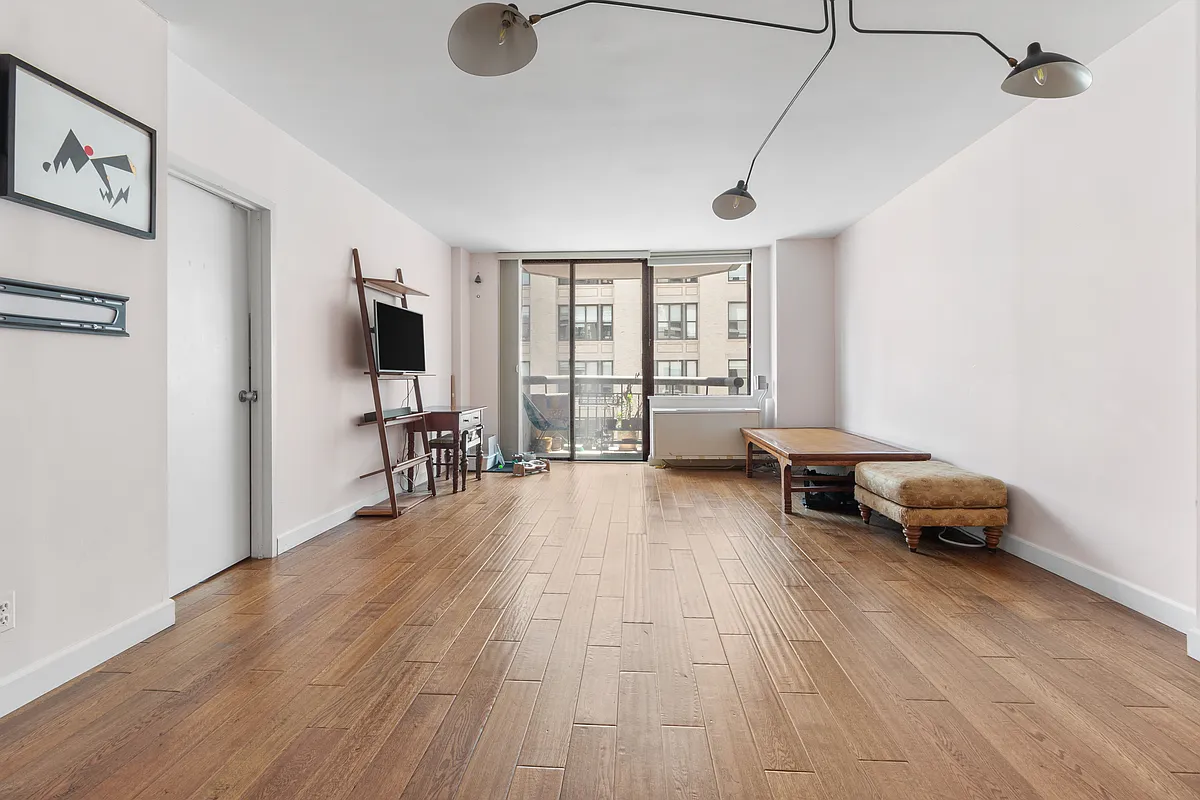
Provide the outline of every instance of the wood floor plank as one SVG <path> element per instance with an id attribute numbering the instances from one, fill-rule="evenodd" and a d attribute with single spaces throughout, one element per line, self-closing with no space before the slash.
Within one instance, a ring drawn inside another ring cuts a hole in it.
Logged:
<path id="1" fill-rule="evenodd" d="M 262 775 L 243 796 L 249 800 L 269 800 L 280 797 L 295 796 L 299 788 L 303 786 L 322 761 L 330 756 L 337 742 L 346 735 L 346 731 L 333 729 L 309 728 L 300 732 L 296 739 L 269 765 Z"/>
<path id="2" fill-rule="evenodd" d="M 623 621 L 627 623 L 652 623 L 648 601 L 650 572 L 649 557 L 649 543 L 647 537 L 643 535 L 628 536 L 624 589 Z"/>
<path id="3" fill-rule="evenodd" d="M 712 618 L 712 613 L 694 555 L 690 550 L 672 550 L 671 555 L 683 611 L 684 617 L 699 617 Z"/>
<path id="4" fill-rule="evenodd" d="M 820 800 L 829 796 L 825 791 L 815 773 L 767 771 L 767 779 L 773 800 Z"/>
<path id="5" fill-rule="evenodd" d="M 763 768 L 784 771 L 812 771 L 812 765 L 797 732 L 790 719 L 750 636 L 722 636 L 722 641 L 740 698 L 745 710 Z"/>
<path id="6" fill-rule="evenodd" d="M 756 645 L 778 692 L 794 692 L 815 693 L 817 688 L 796 651 L 779 626 L 756 588 L 753 584 L 731 586 L 732 590 Z"/>
<path id="7" fill-rule="evenodd" d="M 701 727 L 681 727 L 663 726 L 662 731 L 662 745 L 665 762 L 666 797 L 676 800 L 691 800 L 695 798 L 718 798 L 718 792 L 712 758 L 705 729 Z"/>
<path id="8" fill-rule="evenodd" d="M 849 742 L 835 721 L 833 713 L 822 696 L 814 694 L 783 694 L 784 702 L 791 719 L 803 739 L 825 794 L 830 797 L 860 798 L 867 800 L 880 797 L 880 792 L 855 756 Z"/>
<path id="9" fill-rule="evenodd" d="M 689 651 L 684 617 L 673 571 L 659 571 L 652 574 L 650 580 L 650 613 L 654 621 L 653 643 L 655 652 L 655 665 L 662 725 L 699 726 L 703 724 L 699 697 L 693 673 L 692 658 Z"/>
<path id="10" fill-rule="evenodd" d="M 479 740 L 471 755 L 457 795 L 464 800 L 505 796 L 509 789 L 524 732 L 528 725 L 539 688 L 539 683 L 506 681 L 500 690 Z"/>
<path id="11" fill-rule="evenodd" d="M 595 576 L 576 576 L 543 680 L 531 722 L 526 733 L 520 759 L 521 765 L 565 768 L 570 735 L 585 661 L 599 578 Z"/>
<path id="12" fill-rule="evenodd" d="M 662 797 L 665 793 L 665 785 L 657 679 L 652 673 L 621 673 L 620 678 L 617 734 L 616 797 Z"/>
<path id="13" fill-rule="evenodd" d="M 762 765 L 729 667 L 717 665 L 696 665 L 695 671 L 702 700 L 706 731 L 709 739 L 716 772 L 718 786 L 722 800 L 758 800 L 769 796 L 770 792 Z"/>
<path id="14" fill-rule="evenodd" d="M 454 696 L 440 695 L 418 695 L 375 755 L 369 766 L 357 782 L 349 797 L 398 797 L 403 791 L 430 743 L 436 734 L 454 700 Z"/>
<path id="15" fill-rule="evenodd" d="M 474 747 L 502 684 L 517 646 L 512 642 L 489 641 L 485 646 L 466 683 L 456 697 L 405 788 L 402 798 L 452 798 L 456 793 Z"/>
<path id="16" fill-rule="evenodd" d="M 561 620 L 568 598 L 568 594 L 556 594 L 544 593 L 541 598 L 533 614 L 533 619 L 538 620 Z"/>
<path id="17" fill-rule="evenodd" d="M 596 601 L 590 632 L 589 645 L 598 646 L 610 646 L 619 647 L 621 643 L 621 635 L 623 599 L 618 597 L 609 597 L 599 596 Z"/>
<path id="18" fill-rule="evenodd" d="M 559 620 L 534 619 L 530 624 L 519 646 L 507 676 L 508 680 L 527 681 L 541 681 L 559 629 Z"/>
<path id="19" fill-rule="evenodd" d="M 572 729 L 568 760 L 560 800 L 612 800 L 615 796 L 617 733 L 615 726 L 595 726 L 575 725 Z"/>
<path id="20" fill-rule="evenodd" d="M 654 641 L 654 624 L 636 623 L 624 623 L 622 627 L 621 650 L 621 671 L 655 672 L 657 668 Z"/>
<path id="21" fill-rule="evenodd" d="M 727 662 L 715 622 L 710 618 L 686 618 L 684 622 L 687 633 L 688 642 L 693 664 L 727 664 Z"/>
<path id="22" fill-rule="evenodd" d="M 511 800 L 555 800 L 560 797 L 565 772 L 561 769 L 519 766 L 515 771 L 509 792 L 507 796 Z"/>
<path id="23" fill-rule="evenodd" d="M 620 664 L 620 647 L 598 647 L 588 646 L 574 720 L 575 724 L 598 725 L 616 725 Z"/>

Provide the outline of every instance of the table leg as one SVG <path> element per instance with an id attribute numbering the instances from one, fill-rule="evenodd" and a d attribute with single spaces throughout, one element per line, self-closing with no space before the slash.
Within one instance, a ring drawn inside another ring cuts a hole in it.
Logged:
<path id="1" fill-rule="evenodd" d="M 452 493 L 457 493 L 459 490 L 459 430 L 455 428 L 452 438 L 452 449 L 450 467 L 449 466 L 452 476 Z"/>
<path id="2" fill-rule="evenodd" d="M 792 513 L 792 465 L 789 463 L 781 463 L 781 477 L 782 499 L 783 511 L 788 514 Z"/>
<path id="3" fill-rule="evenodd" d="M 483 428 L 479 427 L 476 432 L 478 439 L 476 454 L 476 477 L 477 481 L 481 481 L 482 477 L 482 448 L 484 441 L 483 432 Z"/>
<path id="4" fill-rule="evenodd" d="M 468 442 L 469 430 L 465 430 L 460 433 L 461 449 L 461 461 L 459 465 L 462 476 L 462 487 L 465 492 L 467 486 L 468 460 Z"/>
<path id="5" fill-rule="evenodd" d="M 753 478 L 753 461 L 754 447 L 751 442 L 746 442 L 746 460 L 745 473 L 747 478 Z"/>

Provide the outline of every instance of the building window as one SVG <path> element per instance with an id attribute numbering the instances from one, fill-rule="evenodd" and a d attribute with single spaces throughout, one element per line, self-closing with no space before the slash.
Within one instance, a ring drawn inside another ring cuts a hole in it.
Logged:
<path id="1" fill-rule="evenodd" d="M 728 302 L 728 339 L 747 339 L 749 330 L 747 302 L 743 301 Z"/>
<path id="2" fill-rule="evenodd" d="M 529 377 L 531 374 L 531 361 L 521 361 L 521 375 L 524 377 Z"/>
<path id="3" fill-rule="evenodd" d="M 662 278 L 655 278 L 655 284 L 694 284 L 698 283 L 698 276 L 678 278 L 674 277 Z"/>
<path id="4" fill-rule="evenodd" d="M 745 381 L 742 387 L 730 387 L 730 394 L 749 394 L 749 364 L 748 359 L 728 359 L 728 376 L 731 378 L 741 378 Z"/>
<path id="5" fill-rule="evenodd" d="M 530 286 L 531 280 L 530 273 L 526 271 L 522 270 L 521 275 L 521 286 L 525 287 Z"/>
<path id="6" fill-rule="evenodd" d="M 575 341 L 613 341 L 613 305 L 576 305 L 575 310 Z M 568 341 L 570 337 L 570 327 L 569 306 L 558 305 L 558 341 Z"/>
<path id="7" fill-rule="evenodd" d="M 655 375 L 660 378 L 694 378 L 698 376 L 698 360 L 656 360 L 655 365 Z M 699 392 L 699 387 L 695 385 L 686 385 L 673 381 L 655 381 L 655 390 L 657 394 L 693 394 Z"/>
<path id="8" fill-rule="evenodd" d="M 522 305 L 521 310 L 521 330 L 522 342 L 531 342 L 531 310 L 529 305 Z"/>
<path id="9" fill-rule="evenodd" d="M 586 279 L 575 279 L 575 286 L 601 285 L 613 285 L 613 279 L 593 278 Z M 560 277 L 556 280 L 559 286 L 566 286 L 570 285 L 570 278 L 566 277 Z"/>
<path id="10" fill-rule="evenodd" d="M 680 340 L 684 339 L 693 340 L 697 339 L 697 313 L 698 305 L 694 303 L 688 304 L 656 304 L 656 340 Z"/>
<path id="11" fill-rule="evenodd" d="M 743 282 L 747 281 L 749 264 L 741 264 L 734 267 L 727 272 L 727 278 L 728 282 Z"/>

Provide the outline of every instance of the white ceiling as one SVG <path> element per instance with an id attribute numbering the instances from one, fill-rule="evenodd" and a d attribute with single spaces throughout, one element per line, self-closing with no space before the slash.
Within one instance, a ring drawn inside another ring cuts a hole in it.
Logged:
<path id="1" fill-rule="evenodd" d="M 457 14 L 476 0 L 203 0 L 145 0 L 172 23 L 172 48 L 185 60 L 444 240 L 477 251 L 695 249 L 757 246 L 780 238 L 834 234 L 855 222 L 1023 107 L 1024 101 L 1000 92 L 1008 67 L 977 39 L 862 36 L 849 31 L 842 0 L 838 0 L 839 46 L 759 160 L 751 186 L 760 208 L 745 220 L 724 223 L 710 212 L 711 199 L 745 175 L 751 155 L 826 45 L 822 37 L 612 7 L 588 6 L 539 23 L 539 55 L 524 71 L 497 79 L 460 74 L 446 54 L 446 35 Z M 1088 62 L 1174 3 L 1168 0 L 857 0 L 859 25 L 979 29 L 1019 59 L 1030 40 Z M 659 0 L 679 7 L 820 27 L 821 0 Z M 556 4 L 521 9 L 539 14 Z"/>

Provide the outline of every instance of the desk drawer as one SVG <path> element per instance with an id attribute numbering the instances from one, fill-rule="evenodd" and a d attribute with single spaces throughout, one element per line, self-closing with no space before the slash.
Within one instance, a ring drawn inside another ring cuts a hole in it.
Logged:
<path id="1" fill-rule="evenodd" d="M 467 412 L 460 415 L 460 429 L 466 429 L 474 427 L 482 423 L 482 413 L 479 409 L 475 411 Z"/>

